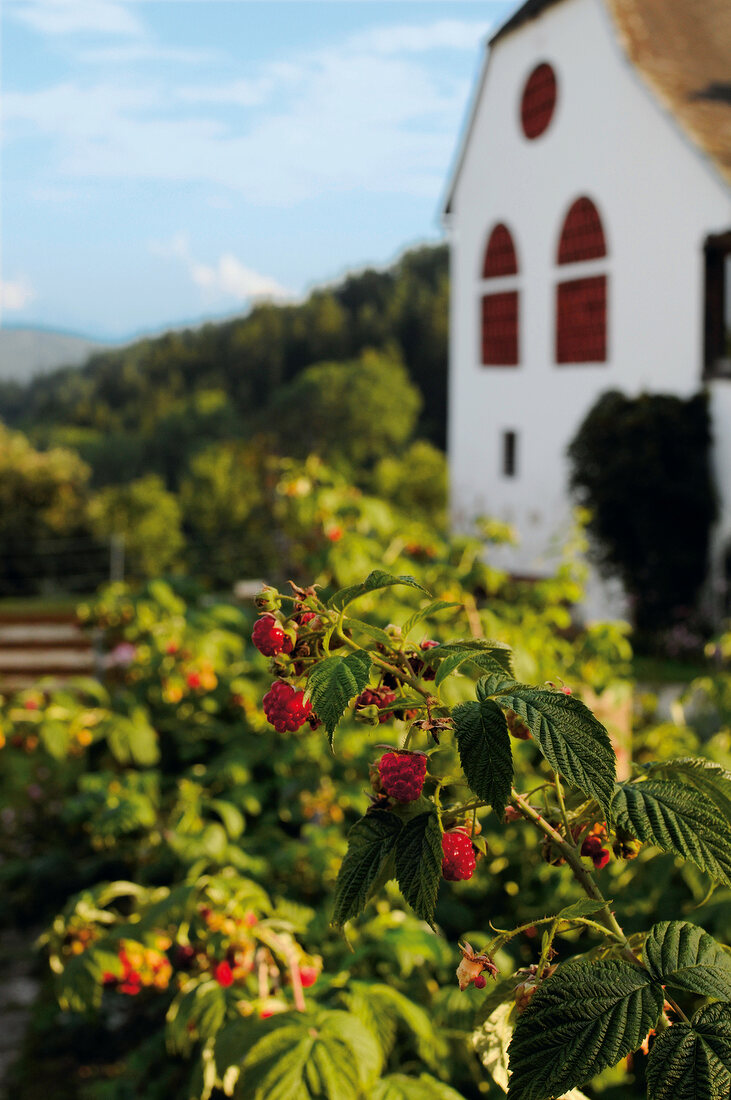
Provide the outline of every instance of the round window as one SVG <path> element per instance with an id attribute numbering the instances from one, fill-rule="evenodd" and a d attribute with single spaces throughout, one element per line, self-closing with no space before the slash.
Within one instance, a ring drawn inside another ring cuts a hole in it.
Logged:
<path id="1" fill-rule="evenodd" d="M 521 122 L 524 135 L 529 139 L 534 139 L 541 135 L 548 127 L 554 112 L 557 96 L 557 82 L 555 72 L 549 64 L 544 62 L 540 64 L 532 71 L 525 84 L 521 102 Z"/>

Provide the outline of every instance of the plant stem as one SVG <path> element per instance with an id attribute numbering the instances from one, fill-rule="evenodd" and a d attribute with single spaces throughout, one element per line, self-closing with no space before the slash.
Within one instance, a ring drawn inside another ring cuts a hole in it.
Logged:
<path id="1" fill-rule="evenodd" d="M 554 784 L 559 805 L 567 843 L 572 843 L 573 839 L 568 818 L 560 777 L 558 772 L 554 772 Z"/>
<path id="2" fill-rule="evenodd" d="M 418 680 L 401 668 L 391 664 L 369 650 L 369 655 L 372 661 L 380 667 L 411 687 L 420 694 L 428 701 L 436 701 L 432 695 L 422 686 Z M 344 633 L 338 625 L 336 632 L 340 640 L 351 648 L 357 650 L 362 648 Z"/>

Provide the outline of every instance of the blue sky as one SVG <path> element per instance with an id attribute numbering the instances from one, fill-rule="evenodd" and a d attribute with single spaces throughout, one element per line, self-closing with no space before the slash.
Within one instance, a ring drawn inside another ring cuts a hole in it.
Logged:
<path id="1" fill-rule="evenodd" d="M 244 310 L 259 296 L 299 298 L 307 289 L 369 264 L 385 265 L 412 243 L 440 239 L 439 208 L 488 31 L 517 5 L 503 0 L 380 2 L 287 0 L 4 0 L 2 7 L 2 215 L 0 303 L 4 325 L 41 324 L 109 340 Z"/>

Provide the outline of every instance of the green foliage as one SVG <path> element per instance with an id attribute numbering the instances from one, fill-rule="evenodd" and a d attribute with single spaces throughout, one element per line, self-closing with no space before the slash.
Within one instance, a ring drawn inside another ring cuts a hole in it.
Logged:
<path id="1" fill-rule="evenodd" d="M 498 817 L 502 818 L 506 805 L 510 798 L 513 775 L 513 765 L 510 739 L 504 715 L 497 703 L 487 698 L 476 701 L 469 701 L 458 705 L 452 712 L 461 764 L 470 787 L 480 798 L 493 807 Z"/>
<path id="2" fill-rule="evenodd" d="M 725 1005 L 715 1004 L 701 1008 L 689 1024 L 679 1022 L 658 1036 L 653 1047 L 647 1069 L 649 1100 L 726 1100 L 731 1089 L 731 1010 Z"/>
<path id="3" fill-rule="evenodd" d="M 121 487 L 110 487 L 99 492 L 90 504 L 89 513 L 93 528 L 98 537 L 106 539 L 112 536 L 123 537 L 128 572 L 139 577 L 152 577 L 168 571 L 178 560 L 184 542 L 181 527 L 181 513 L 177 498 L 165 490 L 162 479 L 155 475 L 148 475 Z"/>
<path id="4" fill-rule="evenodd" d="M 646 965 L 654 978 L 662 983 L 705 996 L 731 1001 L 731 956 L 720 947 L 710 936 L 697 926 L 684 921 L 665 921 L 654 925 L 645 941 L 643 952 Z"/>
<path id="5" fill-rule="evenodd" d="M 655 1026 L 662 1010 L 663 999 L 662 988 L 643 970 L 617 958 L 591 963 L 571 963 L 563 966 L 537 990 L 528 1006 L 518 1020 L 509 1050 L 511 1074 L 508 1095 L 511 1100 L 546 1100 L 588 1080 L 603 1069 L 613 1065 L 639 1046 L 650 1028 Z"/>
<path id="6" fill-rule="evenodd" d="M 396 877 L 403 896 L 418 917 L 433 925 L 435 907 L 441 876 L 443 854 L 439 820 L 432 807 L 425 813 L 421 813 L 407 821 L 396 842 L 395 859 Z"/>
<path id="7" fill-rule="evenodd" d="M 496 696 L 500 707 L 514 711 L 525 721 L 547 760 L 567 781 L 590 797 L 594 797 L 608 816 L 612 798 L 615 778 L 615 756 L 606 730 L 583 703 L 576 698 L 556 691 L 517 685 Z"/>
<path id="8" fill-rule="evenodd" d="M 644 842 L 655 844 L 664 851 L 671 852 L 694 863 L 718 880 L 731 885 L 731 824 L 710 808 L 702 795 L 688 786 L 669 782 L 648 780 L 637 784 L 629 783 L 617 787 L 612 804 L 612 813 L 618 823 Z"/>
<path id="9" fill-rule="evenodd" d="M 716 514 L 716 500 L 710 464 L 710 426 L 707 397 L 703 393 L 686 400 L 672 396 L 643 394 L 631 399 L 615 390 L 602 395 L 584 420 L 568 450 L 572 466 L 571 483 L 591 511 L 590 528 L 603 569 L 619 576 L 633 601 L 636 625 L 643 630 L 658 630 L 693 606 L 707 571 L 710 529 Z"/>
<path id="10" fill-rule="evenodd" d="M 342 925 L 362 911 L 369 897 L 371 888 L 384 864 L 391 854 L 402 829 L 402 823 L 398 818 L 384 811 L 372 810 L 352 827 L 348 835 L 348 850 L 341 866 L 336 885 L 333 912 L 333 924 Z"/>
<path id="11" fill-rule="evenodd" d="M 370 656 L 365 651 L 358 650 L 343 657 L 335 655 L 319 663 L 313 671 L 308 682 L 312 703 L 317 714 L 321 718 L 330 737 L 331 745 L 334 732 L 350 701 L 362 691 L 368 683 L 370 674 L 371 662 Z"/>

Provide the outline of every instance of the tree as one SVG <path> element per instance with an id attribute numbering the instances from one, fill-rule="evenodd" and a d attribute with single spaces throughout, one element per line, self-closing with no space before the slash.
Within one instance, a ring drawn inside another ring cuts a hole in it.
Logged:
<path id="1" fill-rule="evenodd" d="M 356 467 L 371 463 L 404 446 L 413 433 L 422 403 L 422 398 L 395 354 L 388 355 L 367 350 L 359 359 L 341 363 L 322 363 L 306 369 L 291 383 L 280 390 L 270 408 L 269 419 L 279 438 L 282 452 L 302 456 L 313 453 L 325 456 L 330 460 L 344 459 Z"/>
<path id="2" fill-rule="evenodd" d="M 181 509 L 176 497 L 165 490 L 162 479 L 156 475 L 148 475 L 121 487 L 109 487 L 99 492 L 90 504 L 89 515 L 96 534 L 103 539 L 118 535 L 124 539 L 126 568 L 134 575 L 152 577 L 168 571 L 177 562 L 184 542 L 181 526 Z"/>
<path id="3" fill-rule="evenodd" d="M 636 627 L 651 630 L 669 626 L 679 610 L 692 608 L 707 573 L 710 529 L 716 514 L 716 499 L 710 464 L 711 438 L 707 398 L 703 393 L 686 400 L 673 396 L 644 394 L 632 399 L 615 390 L 603 394 L 588 414 L 567 451 L 572 466 L 571 485 L 592 513 L 589 530 L 594 539 L 596 557 L 604 571 L 620 577 L 634 604 Z"/>

